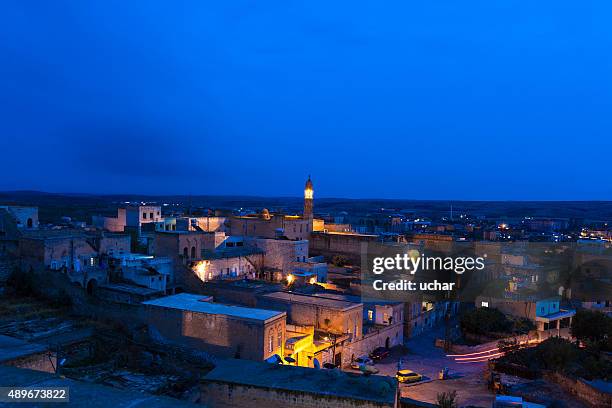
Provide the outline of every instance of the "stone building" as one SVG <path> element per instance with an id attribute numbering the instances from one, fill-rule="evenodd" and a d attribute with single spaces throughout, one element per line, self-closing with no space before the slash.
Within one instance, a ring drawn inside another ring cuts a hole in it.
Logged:
<path id="1" fill-rule="evenodd" d="M 309 177 L 306 183 L 304 193 L 304 212 L 302 216 L 295 215 L 275 214 L 271 214 L 266 208 L 259 214 L 255 214 L 243 216 L 233 216 L 230 220 L 230 235 L 272 238 L 283 236 L 291 240 L 307 240 L 310 234 L 313 230 L 313 197 L 314 193 L 312 181 Z"/>
<path id="2" fill-rule="evenodd" d="M 561 329 L 568 329 L 571 325 L 572 319 L 576 312 L 574 309 L 562 309 L 560 301 L 560 297 L 544 298 L 497 298 L 485 296 L 477 296 L 475 302 L 476 308 L 485 307 L 496 308 L 508 315 L 521 318 L 527 318 L 533 322 L 540 337 L 552 334 L 561 335 Z"/>
<path id="3" fill-rule="evenodd" d="M 250 308 L 213 303 L 212 298 L 193 294 L 182 293 L 145 302 L 148 324 L 153 327 L 168 341 L 207 352 L 217 357 L 229 357 L 263 361 L 275 355 L 282 356 L 285 337 L 286 312 Z"/>
<path id="4" fill-rule="evenodd" d="M 100 229 L 112 232 L 124 232 L 126 224 L 126 208 L 118 208 L 116 217 L 101 216 L 99 215 L 92 216 L 92 225 Z"/>
<path id="5" fill-rule="evenodd" d="M 17 228 L 22 229 L 37 229 L 39 226 L 38 211 L 38 207 L 18 206 L 4 205 L 0 205 L 0 210 L 4 210 L 11 216 L 14 221 Z"/>
<path id="6" fill-rule="evenodd" d="M 90 295 L 98 285 L 108 283 L 108 272 L 99 265 L 99 255 L 98 251 L 84 232 L 76 230 L 31 230 L 23 233 L 19 241 L 19 267 L 26 272 L 43 273 L 58 271 L 66 274 L 70 281 L 84 287 Z"/>
<path id="7" fill-rule="evenodd" d="M 222 247 L 211 251 L 205 250 L 202 255 L 202 260 L 196 263 L 193 268 L 194 271 L 200 280 L 204 282 L 217 279 L 242 279 L 246 278 L 251 279 L 256 278 L 258 273 L 262 269 L 264 262 L 264 252 L 258 248 L 239 246 L 237 247 Z"/>
<path id="8" fill-rule="evenodd" d="M 316 330 L 339 334 L 347 334 L 356 340 L 362 336 L 363 320 L 363 304 L 311 295 L 288 292 L 275 292 L 262 295 L 258 300 L 258 307 L 263 307 L 271 309 L 287 311 L 287 320 L 293 324 L 304 326 L 314 326 Z"/>
<path id="9" fill-rule="evenodd" d="M 285 279 L 287 275 L 294 272 L 296 268 L 296 263 L 305 263 L 308 258 L 308 248 L 309 242 L 306 240 L 289 240 L 285 239 L 245 237 L 245 244 L 259 249 L 264 252 L 263 262 L 264 272 L 264 279 L 278 281 Z"/>
<path id="10" fill-rule="evenodd" d="M 290 408 L 319 408 L 323 407 L 364 408 L 395 408 L 399 406 L 399 389 L 397 381 L 393 377 L 377 376 L 366 376 L 332 370 L 326 370 L 271 364 L 240 360 L 227 360 L 220 363 L 204 377 L 202 385 L 202 403 L 211 408 L 249 407 Z"/>
<path id="11" fill-rule="evenodd" d="M 41 272 L 46 269 L 57 270 L 64 268 L 71 270 L 79 271 L 87 266 L 94 266 L 97 261 L 98 254 L 96 250 L 88 241 L 86 236 L 83 232 L 74 230 L 33 230 L 25 233 L 20 237 L 19 248 L 21 269 L 25 271 L 33 270 L 35 272 Z"/>
<path id="12" fill-rule="evenodd" d="M 214 250 L 219 244 L 220 237 L 219 233 L 213 233 L 198 231 L 180 231 L 157 231 L 155 235 L 154 252 L 156 256 L 163 256 L 176 260 L 179 265 L 202 260 L 204 250 Z"/>
<path id="13" fill-rule="evenodd" d="M 196 217 L 190 216 L 188 217 L 180 217 L 176 219 L 176 230 L 202 231 L 209 232 L 225 231 L 225 225 L 227 218 L 218 216 L 198 216 Z"/>
<path id="14" fill-rule="evenodd" d="M 363 336 L 363 304 L 311 295 L 288 292 L 273 292 L 260 295 L 257 300 L 257 306 L 263 308 L 286 311 L 287 315 L 287 321 L 293 325 L 305 327 L 312 327 L 314 331 L 313 341 L 333 342 L 333 355 L 318 363 L 330 362 L 338 366 L 348 365 L 352 354 L 348 352 L 343 353 L 345 344 L 359 341 Z"/>
<path id="15" fill-rule="evenodd" d="M 314 255 L 321 255 L 330 259 L 337 255 L 341 255 L 345 257 L 351 262 L 357 265 L 361 262 L 362 244 L 367 243 L 374 242 L 378 239 L 378 235 L 370 235 L 354 233 L 330 232 L 313 232 L 310 236 L 310 252 Z"/>

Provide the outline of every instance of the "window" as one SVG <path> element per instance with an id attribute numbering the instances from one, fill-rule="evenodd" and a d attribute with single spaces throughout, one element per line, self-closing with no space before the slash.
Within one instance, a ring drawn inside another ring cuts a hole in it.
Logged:
<path id="1" fill-rule="evenodd" d="M 154 213 L 152 212 L 150 212 L 150 219 L 153 219 L 154 217 Z"/>
<path id="2" fill-rule="evenodd" d="M 373 320 L 374 314 L 372 310 L 368 310 L 368 320 L 371 321 Z"/>
<path id="3" fill-rule="evenodd" d="M 194 259 L 196 258 L 196 248 L 194 245 L 191 249 L 191 258 Z"/>
<path id="4" fill-rule="evenodd" d="M 143 219 L 146 219 L 147 218 L 147 214 L 145 213 L 143 213 L 142 216 Z"/>
<path id="5" fill-rule="evenodd" d="M 189 248 L 185 247 L 184 246 L 183 253 L 184 258 L 188 258 L 188 249 Z"/>
<path id="6" fill-rule="evenodd" d="M 272 331 L 269 337 L 269 351 L 270 353 L 273 352 L 274 348 L 273 350 L 273 341 L 274 339 Z"/>
<path id="7" fill-rule="evenodd" d="M 282 333 L 279 329 L 278 331 L 277 340 L 277 347 L 280 348 L 282 347 Z"/>
<path id="8" fill-rule="evenodd" d="M 485 301 L 482 301 L 481 304 L 482 307 L 489 307 L 489 303 Z"/>

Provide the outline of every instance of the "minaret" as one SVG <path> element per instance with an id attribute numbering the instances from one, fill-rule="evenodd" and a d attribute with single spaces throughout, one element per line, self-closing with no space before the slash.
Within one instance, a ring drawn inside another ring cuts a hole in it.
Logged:
<path id="1" fill-rule="evenodd" d="M 312 221 L 313 219 L 313 196 L 314 192 L 313 188 L 313 184 L 309 174 L 308 180 L 306 181 L 304 193 L 304 205 L 303 218 Z"/>

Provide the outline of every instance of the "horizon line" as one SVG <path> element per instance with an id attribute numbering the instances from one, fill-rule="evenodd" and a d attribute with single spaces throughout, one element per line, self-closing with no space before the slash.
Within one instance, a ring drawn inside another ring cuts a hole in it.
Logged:
<path id="1" fill-rule="evenodd" d="M 302 200 L 303 196 L 275 195 L 207 194 L 176 193 L 166 194 L 136 193 L 99 193 L 77 192 L 52 192 L 40 190 L 0 190 L 0 194 L 24 194 L 26 193 L 44 195 L 67 196 L 78 196 L 85 197 L 89 196 L 98 197 L 135 196 L 152 198 L 169 197 L 183 197 L 187 198 L 200 197 L 229 198 L 286 199 L 293 199 Z M 608 200 L 600 199 L 583 200 L 571 199 L 464 199 L 453 199 L 449 198 L 443 199 L 411 198 L 389 198 L 375 197 L 355 198 L 349 197 L 323 196 L 314 199 L 331 200 L 372 201 L 372 200 L 387 201 L 439 202 L 514 202 L 519 203 L 536 202 L 541 203 L 545 202 L 568 203 L 572 202 L 577 203 L 612 203 L 612 199 Z"/>

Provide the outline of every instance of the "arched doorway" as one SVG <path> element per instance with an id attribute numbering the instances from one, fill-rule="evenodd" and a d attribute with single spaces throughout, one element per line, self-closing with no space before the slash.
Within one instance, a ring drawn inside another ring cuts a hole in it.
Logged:
<path id="1" fill-rule="evenodd" d="M 91 279 L 87 284 L 87 286 L 86 290 L 88 295 L 93 295 L 97 286 L 97 281 L 96 279 Z"/>

